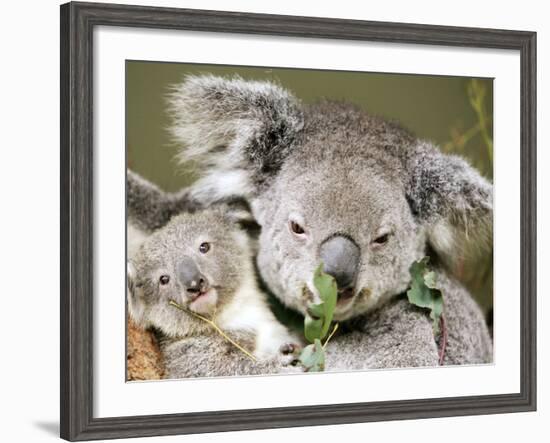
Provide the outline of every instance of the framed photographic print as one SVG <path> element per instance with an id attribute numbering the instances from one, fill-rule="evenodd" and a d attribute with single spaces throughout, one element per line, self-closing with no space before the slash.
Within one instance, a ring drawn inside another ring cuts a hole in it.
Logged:
<path id="1" fill-rule="evenodd" d="M 536 409 L 536 188 L 536 140 L 536 34 L 527 32 L 70 2 L 61 7 L 61 437 L 71 441 L 526 411 Z"/>

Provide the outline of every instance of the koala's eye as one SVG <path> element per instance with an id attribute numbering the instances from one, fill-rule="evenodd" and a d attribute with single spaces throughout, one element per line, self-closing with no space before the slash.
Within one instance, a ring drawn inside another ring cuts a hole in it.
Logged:
<path id="1" fill-rule="evenodd" d="M 304 229 L 301 225 L 296 222 L 291 220 L 289 223 L 289 225 L 291 232 L 295 233 L 293 234 L 301 235 L 305 234 L 305 230 Z"/>
<path id="2" fill-rule="evenodd" d="M 306 233 L 305 229 L 298 223 L 293 220 L 291 220 L 288 222 L 288 226 L 289 228 L 292 233 L 297 235 L 302 236 Z"/>
<path id="3" fill-rule="evenodd" d="M 386 244 L 389 239 L 390 234 L 388 233 L 381 235 L 375 239 L 374 238 L 373 245 L 375 245 L 380 246 Z"/>
<path id="4" fill-rule="evenodd" d="M 206 254 L 210 249 L 210 245 L 208 242 L 204 242 L 200 244 L 199 248 L 199 252 L 203 253 L 201 254 Z"/>
<path id="5" fill-rule="evenodd" d="M 163 285 L 167 285 L 169 283 L 170 279 L 171 278 L 167 275 L 162 275 L 159 279 L 160 284 Z"/>

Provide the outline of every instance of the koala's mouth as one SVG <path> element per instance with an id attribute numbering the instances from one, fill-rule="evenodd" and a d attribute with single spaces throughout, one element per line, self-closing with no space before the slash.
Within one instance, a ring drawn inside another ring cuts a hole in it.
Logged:
<path id="1" fill-rule="evenodd" d="M 356 294 L 354 288 L 348 287 L 350 288 L 347 288 L 339 289 L 337 295 L 337 306 L 340 306 L 345 305 L 351 301 L 355 296 Z"/>
<path id="2" fill-rule="evenodd" d="M 337 309 L 346 308 L 354 299 L 357 294 L 354 288 L 348 287 L 350 288 L 343 288 L 338 290 L 337 295 L 337 301 L 336 305 Z M 318 296 L 307 287 L 307 285 L 303 287 L 302 296 L 306 303 L 306 304 L 313 303 L 317 303 L 319 300 Z"/>

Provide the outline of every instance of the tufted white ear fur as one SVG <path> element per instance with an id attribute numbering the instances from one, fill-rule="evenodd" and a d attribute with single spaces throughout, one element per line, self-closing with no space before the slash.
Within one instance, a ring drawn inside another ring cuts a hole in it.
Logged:
<path id="1" fill-rule="evenodd" d="M 226 78 L 207 76 L 186 76 L 183 82 L 174 86 L 168 98 L 172 123 L 170 130 L 175 141 L 182 147 L 178 158 L 183 162 L 194 161 L 204 173 L 202 177 L 194 187 L 194 196 L 204 202 L 210 203 L 234 196 L 248 197 L 263 183 L 277 173 L 303 126 L 303 116 L 297 99 L 281 87 L 271 82 L 246 81 L 239 77 Z"/>
<path id="2" fill-rule="evenodd" d="M 484 249 L 492 237 L 493 195 L 492 185 L 461 157 L 443 154 L 432 144 L 422 141 L 407 152 L 405 162 L 408 174 L 407 195 L 413 213 L 427 227 L 429 245 L 446 261 L 450 261 L 451 257 L 459 257 L 473 245 L 478 249 Z"/>

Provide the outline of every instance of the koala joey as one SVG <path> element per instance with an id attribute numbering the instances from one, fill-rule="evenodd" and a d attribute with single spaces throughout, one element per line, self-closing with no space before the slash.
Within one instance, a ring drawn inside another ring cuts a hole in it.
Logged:
<path id="1" fill-rule="evenodd" d="M 315 268 L 322 262 L 326 272 L 334 276 L 338 286 L 338 300 L 334 318 L 345 326 L 331 344 L 336 361 L 349 368 L 437 365 L 437 349 L 428 316 L 402 299 L 411 282 L 409 270 L 412 263 L 429 254 L 444 292 L 449 335 L 445 364 L 484 363 L 492 360 L 492 344 L 482 313 L 469 294 L 449 273 L 449 264 L 461 256 L 461 245 L 472 240 L 481 245 L 491 235 L 493 186 L 462 158 L 441 153 L 432 143 L 419 139 L 396 123 L 374 116 L 348 103 L 322 101 L 309 105 L 303 104 L 288 91 L 275 83 L 209 76 L 190 76 L 174 88 L 170 98 L 170 110 L 173 117 L 172 134 L 182 147 L 180 158 L 197 162 L 203 175 L 192 189 L 185 190 L 186 197 L 206 205 L 236 197 L 244 198 L 250 205 L 254 218 L 262 229 L 258 243 L 257 265 L 262 278 L 270 290 L 288 307 L 305 314 L 310 304 L 320 300 L 312 282 Z M 334 363 L 328 356 L 327 367 Z"/>
<path id="2" fill-rule="evenodd" d="M 253 269 L 253 264 L 247 236 L 237 224 L 240 213 L 219 207 L 178 215 L 163 227 L 153 232 L 140 246 L 128 263 L 128 311 L 134 322 L 144 328 L 153 327 L 160 334 L 160 345 L 165 361 L 167 378 L 210 376 L 247 375 L 298 371 L 290 365 L 294 362 L 294 352 L 298 350 L 297 342 L 275 318 L 267 306 L 265 295 L 258 289 Z M 187 310 L 213 320 L 230 337 L 256 357 L 255 362 L 220 335 L 206 322 L 171 305 L 172 300 Z"/>

